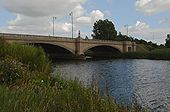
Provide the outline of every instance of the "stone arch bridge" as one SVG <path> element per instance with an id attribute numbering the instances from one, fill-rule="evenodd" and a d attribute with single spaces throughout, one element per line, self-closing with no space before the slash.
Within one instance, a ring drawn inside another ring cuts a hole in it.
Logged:
<path id="1" fill-rule="evenodd" d="M 65 49 L 66 50 L 72 53 L 73 55 L 78 56 L 85 56 L 85 52 L 96 47 L 102 48 L 102 46 L 108 47 L 116 50 L 120 52 L 120 53 L 131 52 L 135 52 L 136 50 L 136 44 L 135 42 L 127 41 L 118 41 L 100 40 L 87 39 L 77 38 L 72 38 L 54 37 L 50 36 L 34 35 L 16 34 L 0 33 L 0 37 L 4 39 L 6 42 L 11 43 L 31 44 L 46 44 L 47 46 L 49 45 L 58 46 Z M 102 50 L 104 51 L 105 49 L 103 48 Z"/>

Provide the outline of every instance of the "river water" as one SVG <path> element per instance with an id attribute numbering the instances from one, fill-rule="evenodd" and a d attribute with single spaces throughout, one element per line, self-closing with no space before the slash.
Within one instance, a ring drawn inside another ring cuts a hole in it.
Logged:
<path id="1" fill-rule="evenodd" d="M 105 92 L 107 87 L 109 91 L 113 98 L 115 98 L 117 102 L 124 105 L 128 105 L 135 101 L 136 102 L 143 106 L 148 107 L 153 111 L 156 112 L 170 112 L 170 61 L 152 60 L 101 60 L 97 61 L 83 61 L 59 62 L 55 64 L 55 70 L 60 72 L 64 74 L 65 77 L 70 78 L 74 78 L 76 77 L 80 79 L 84 84 L 88 84 L 93 80 L 98 83 L 99 86 L 103 92 Z"/>

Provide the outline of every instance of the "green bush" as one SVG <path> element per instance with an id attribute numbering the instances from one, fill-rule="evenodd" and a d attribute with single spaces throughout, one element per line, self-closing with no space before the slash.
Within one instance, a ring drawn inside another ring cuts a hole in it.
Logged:
<path id="1" fill-rule="evenodd" d="M 18 84 L 18 85 L 27 83 L 27 81 L 35 79 L 38 79 L 38 77 L 48 77 L 50 76 L 51 68 L 51 63 L 44 52 L 42 48 L 37 48 L 32 46 L 15 44 L 9 44 L 2 40 L 0 40 L 0 83 L 2 84 L 13 85 Z M 41 75 L 43 76 L 40 76 Z"/>
<path id="2" fill-rule="evenodd" d="M 129 53 L 124 53 L 119 55 L 120 58 L 131 59 L 144 59 L 148 57 L 148 52 L 127 52 Z"/>
<path id="3" fill-rule="evenodd" d="M 11 44 L 5 43 L 1 41 L 1 43 L 4 43 L 0 45 L 0 57 L 3 58 L 1 57 L 12 56 L 10 57 L 16 58 L 21 62 L 24 64 L 28 65 L 31 71 L 32 70 L 37 70 L 41 72 L 50 73 L 51 68 L 50 64 L 51 64 L 45 53 L 42 48 L 39 48 L 27 45 Z"/>
<path id="4" fill-rule="evenodd" d="M 29 74 L 29 70 L 27 66 L 26 66 L 22 63 L 18 61 L 18 60 L 11 57 L 5 57 L 4 59 L 0 60 L 0 83 L 3 84 L 12 84 L 16 83 L 17 80 L 22 79 L 22 78 L 27 76 Z"/>
<path id="5" fill-rule="evenodd" d="M 166 48 L 162 49 L 158 49 L 154 50 L 149 53 L 149 58 L 152 59 L 162 59 L 169 60 L 170 58 L 170 49 Z"/>
<path id="6" fill-rule="evenodd" d="M 121 54 L 116 57 L 128 59 L 156 59 L 169 60 L 170 58 L 170 49 L 166 48 L 168 49 L 162 48 L 164 49 L 157 49 L 147 52 L 143 52 L 145 51 L 141 52 L 137 51 L 139 52 L 130 52 Z"/>

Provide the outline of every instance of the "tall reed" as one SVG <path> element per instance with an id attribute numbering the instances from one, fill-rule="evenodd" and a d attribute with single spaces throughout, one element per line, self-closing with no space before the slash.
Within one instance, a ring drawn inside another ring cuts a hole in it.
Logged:
<path id="1" fill-rule="evenodd" d="M 139 108 L 137 109 L 133 107 L 127 108 L 120 106 L 115 103 L 111 97 L 105 96 L 101 96 L 100 92 L 98 91 L 93 90 L 93 89 L 90 85 L 89 87 L 85 87 L 77 80 L 66 80 L 59 76 L 55 78 L 47 80 L 47 82 L 43 82 L 41 78 L 41 80 L 31 80 L 28 85 L 16 87 L 18 86 L 16 86 L 12 88 L 7 88 L 3 86 L 0 86 L 0 110 L 3 112 L 56 112 L 129 112 L 139 112 L 146 111 Z"/>
<path id="2" fill-rule="evenodd" d="M 44 72 L 49 73 L 50 71 L 50 64 L 51 64 L 49 60 L 44 52 L 42 48 L 39 47 L 39 48 L 33 46 L 27 45 L 11 44 L 5 43 L 1 41 L 0 50 L 0 56 L 1 58 L 6 56 L 10 56 L 14 58 L 18 58 L 18 60 L 25 64 L 29 65 L 29 68 L 32 70 L 37 70 L 41 72 Z"/>

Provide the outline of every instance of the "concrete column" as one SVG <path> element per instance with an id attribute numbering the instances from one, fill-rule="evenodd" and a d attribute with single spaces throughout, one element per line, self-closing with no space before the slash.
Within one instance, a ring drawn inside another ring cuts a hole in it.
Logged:
<path id="1" fill-rule="evenodd" d="M 82 52 L 81 43 L 82 39 L 81 38 L 77 38 L 76 41 L 75 45 L 76 43 L 75 55 L 76 53 L 76 58 L 79 59 L 85 59 L 84 53 Z"/>
<path id="2" fill-rule="evenodd" d="M 123 41 L 123 53 L 129 52 L 128 49 L 129 51 L 129 46 L 131 48 L 130 52 L 134 52 L 136 51 L 136 43 L 131 41 Z"/>
<path id="3" fill-rule="evenodd" d="M 127 52 L 126 43 L 126 41 L 123 41 L 123 53 Z"/>
<path id="4" fill-rule="evenodd" d="M 80 38 L 76 38 L 76 43 L 75 41 L 76 46 L 75 44 L 76 48 L 75 46 L 76 50 L 75 48 L 75 54 L 78 55 L 76 56 L 81 55 L 80 52 L 80 48 L 81 44 L 80 46 L 81 42 L 81 39 Z"/>
<path id="5" fill-rule="evenodd" d="M 136 42 L 132 42 L 133 50 L 133 52 L 136 52 Z"/>

